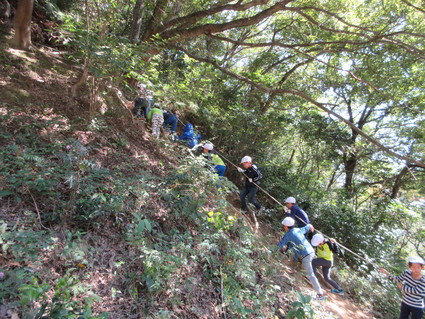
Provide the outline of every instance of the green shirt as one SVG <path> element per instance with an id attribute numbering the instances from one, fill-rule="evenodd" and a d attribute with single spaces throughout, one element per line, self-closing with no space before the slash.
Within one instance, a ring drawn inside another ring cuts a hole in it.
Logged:
<path id="1" fill-rule="evenodd" d="M 332 262 L 333 260 L 333 253 L 330 249 L 329 245 L 326 243 L 322 245 L 317 247 L 317 256 L 318 258 L 322 258 L 324 259 Z"/>
<path id="2" fill-rule="evenodd" d="M 225 166 L 225 165 L 222 159 L 216 154 L 211 154 L 212 162 L 215 164 L 213 165 L 218 165 Z"/>
<path id="3" fill-rule="evenodd" d="M 156 108 L 152 108 L 149 112 L 147 116 L 147 119 L 150 121 L 152 118 L 153 114 L 160 114 L 162 115 L 163 113 L 161 109 Z"/>

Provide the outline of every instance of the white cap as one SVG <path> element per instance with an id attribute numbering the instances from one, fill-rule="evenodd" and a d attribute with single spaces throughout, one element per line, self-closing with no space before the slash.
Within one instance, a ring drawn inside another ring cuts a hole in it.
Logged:
<path id="1" fill-rule="evenodd" d="M 241 164 L 247 162 L 252 162 L 252 158 L 249 156 L 244 156 L 241 160 L 240 164 L 241 162 Z"/>
<path id="2" fill-rule="evenodd" d="M 421 257 L 415 256 L 411 256 L 413 257 L 409 257 L 408 262 L 411 263 L 415 263 L 424 265 L 424 261 Z"/>
<path id="3" fill-rule="evenodd" d="M 295 204 L 296 203 L 296 199 L 293 197 L 288 197 L 285 201 L 285 203 L 290 203 Z"/>
<path id="4" fill-rule="evenodd" d="M 294 219 L 290 217 L 287 217 L 283 219 L 282 222 L 283 225 L 286 226 L 290 227 L 294 226 L 295 222 L 295 220 Z"/>
<path id="5" fill-rule="evenodd" d="M 321 234 L 315 234 L 312 238 L 311 242 L 312 246 L 317 246 L 325 240 L 324 236 Z"/>
<path id="6" fill-rule="evenodd" d="M 213 151 L 213 144 L 208 142 L 202 145 L 203 148 L 211 151 L 212 149 Z"/>

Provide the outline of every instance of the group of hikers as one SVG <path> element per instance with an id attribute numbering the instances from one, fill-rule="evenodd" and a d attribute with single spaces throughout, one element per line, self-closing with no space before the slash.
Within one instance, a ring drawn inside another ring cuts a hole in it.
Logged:
<path id="1" fill-rule="evenodd" d="M 334 254 L 339 254 L 339 248 L 335 239 L 331 238 L 326 238 L 319 232 L 311 236 L 315 230 L 309 219 L 307 213 L 297 205 L 295 197 L 289 197 L 285 199 L 286 216 L 282 221 L 283 229 L 285 233 L 278 244 L 279 249 L 281 253 L 291 252 L 294 260 L 301 263 L 314 289 L 317 293 L 316 300 L 326 300 L 326 296 L 317 278 L 319 269 L 321 268 L 324 280 L 332 286 L 331 293 L 343 295 L 344 291 L 336 281 L 331 278 L 330 273 L 333 263 L 333 258 Z M 425 283 L 425 276 L 421 275 L 424 268 L 424 261 L 421 257 L 413 256 L 408 259 L 408 269 L 398 276 L 392 275 L 385 268 L 380 268 L 381 272 L 389 276 L 391 280 L 396 281 L 402 292 L 403 297 L 400 309 L 400 314 L 399 319 L 422 319 L 424 311 Z M 258 188 L 259 180 L 263 177 L 256 165 L 252 164 L 252 159 L 248 156 L 244 156 L 239 163 L 244 167 L 237 170 L 245 175 L 245 188 L 241 190 L 240 194 L 242 211 L 247 209 L 245 198 L 248 194 L 248 200 L 256 207 L 257 212 L 261 212 L 264 208 L 255 198 Z"/>
<path id="2" fill-rule="evenodd" d="M 171 111 L 163 111 L 160 107 L 158 103 L 155 103 L 153 96 L 153 91 L 146 89 L 146 86 L 142 84 L 137 85 L 138 92 L 138 96 L 134 102 L 134 106 L 132 112 L 137 119 L 145 119 L 149 122 L 151 122 L 152 128 L 152 135 L 158 139 L 160 135 L 160 128 L 163 127 L 167 133 L 175 134 L 178 122 L 178 119 L 175 114 L 171 113 Z M 168 107 L 172 108 L 171 103 Z"/>
<path id="3" fill-rule="evenodd" d="M 344 294 L 344 290 L 339 286 L 337 282 L 330 277 L 330 271 L 333 265 L 333 254 L 339 254 L 339 248 L 334 238 L 327 239 L 320 233 L 311 236 L 314 231 L 314 227 L 310 223 L 308 216 L 303 209 L 298 206 L 294 197 L 289 197 L 285 200 L 285 204 L 287 211 L 282 223 L 285 234 L 279 242 L 278 247 L 282 253 L 291 252 L 295 261 L 301 262 L 305 271 L 317 293 L 316 299 L 323 301 L 326 297 L 317 279 L 319 269 L 321 268 L 324 278 L 332 287 L 331 292 L 338 294 Z M 244 156 L 239 163 L 243 168 L 238 167 L 238 171 L 244 174 L 245 178 L 245 187 L 240 191 L 241 209 L 247 212 L 247 204 L 245 198 L 248 195 L 248 201 L 256 207 L 258 215 L 265 209 L 255 198 L 258 188 L 259 180 L 263 177 L 260 171 L 256 165 L 252 163 L 252 158 L 248 156 Z M 316 247 L 316 254 L 313 247 Z"/>
<path id="4" fill-rule="evenodd" d="M 333 263 L 333 254 L 339 254 L 340 249 L 335 239 L 331 238 L 326 238 L 319 232 L 313 235 L 315 228 L 311 223 L 306 212 L 297 205 L 295 197 L 289 197 L 285 200 L 286 216 L 282 221 L 283 229 L 285 233 L 278 244 L 279 251 L 283 253 L 291 252 L 294 261 L 301 263 L 308 278 L 317 294 L 316 300 L 325 300 L 326 296 L 318 280 L 318 270 L 321 269 L 324 280 L 332 286 L 331 293 L 343 295 L 344 291 L 338 283 L 331 278 L 330 274 Z M 403 296 L 399 319 L 419 319 L 423 317 L 424 309 L 425 285 L 425 277 L 421 272 L 424 268 L 424 261 L 421 257 L 413 256 L 408 259 L 408 269 L 398 276 L 391 275 L 385 268 L 380 268 L 381 272 L 389 276 L 391 280 L 397 282 L 399 287 L 402 291 Z M 165 130 L 175 134 L 178 120 L 174 114 L 162 111 L 157 104 L 153 103 L 153 93 L 141 84 L 138 88 L 141 95 L 136 99 L 133 114 L 137 117 L 144 117 L 152 123 L 152 135 L 156 137 L 160 136 L 160 127 L 164 126 Z M 240 191 L 241 211 L 248 212 L 247 196 L 249 203 L 253 204 L 256 209 L 255 215 L 261 214 L 265 209 L 256 198 L 259 187 L 259 182 L 263 176 L 258 168 L 252 161 L 251 156 L 244 156 L 240 162 L 241 167 L 237 167 L 238 171 L 245 176 L 245 186 Z M 177 138 L 185 142 L 191 148 L 201 147 L 202 153 L 206 159 L 212 171 L 220 177 L 224 176 L 227 168 L 224 162 L 211 142 L 199 143 L 201 136 L 193 131 L 193 125 L 189 123 L 184 128 L 184 133 Z"/>
<path id="5" fill-rule="evenodd" d="M 201 136 L 195 132 L 192 124 L 188 123 L 184 128 L 184 132 L 179 137 L 175 136 L 178 123 L 178 117 L 173 112 L 173 104 L 169 102 L 167 106 L 168 110 L 163 110 L 160 105 L 161 104 L 155 102 L 153 91 L 146 88 L 146 85 L 142 84 L 138 84 L 137 87 L 138 95 L 134 102 L 134 107 L 132 108 L 132 112 L 136 119 L 144 119 L 151 124 L 152 136 L 159 139 L 161 132 L 161 127 L 163 127 L 166 134 L 171 134 L 173 138 L 185 141 L 190 148 L 194 147 L 198 142 Z"/>

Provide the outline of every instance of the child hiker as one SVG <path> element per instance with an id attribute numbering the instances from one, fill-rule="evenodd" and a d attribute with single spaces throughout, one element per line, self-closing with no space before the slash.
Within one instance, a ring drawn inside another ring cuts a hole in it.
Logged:
<path id="1" fill-rule="evenodd" d="M 256 200 L 255 196 L 258 190 L 257 184 L 262 177 L 262 175 L 257 166 L 252 164 L 252 158 L 249 156 L 244 156 L 241 160 L 241 164 L 244 168 L 237 167 L 238 171 L 246 175 L 245 187 L 240 192 L 241 208 L 244 212 L 248 210 L 246 201 L 245 197 L 248 196 L 248 201 L 254 205 L 257 209 L 257 213 L 260 213 L 263 209 L 260 203 Z"/>
<path id="2" fill-rule="evenodd" d="M 164 121 L 163 112 L 159 107 L 156 103 L 153 108 L 148 112 L 147 119 L 152 122 L 152 135 L 157 138 L 159 138 L 160 134 L 160 129 Z"/>
<path id="3" fill-rule="evenodd" d="M 327 239 L 326 240 L 322 234 L 315 234 L 312 238 L 311 243 L 313 247 L 317 247 L 316 253 L 318 257 L 312 260 L 312 267 L 315 275 L 317 278 L 317 269 L 321 266 L 324 278 L 333 288 L 330 292 L 337 294 L 344 294 L 344 291 L 330 276 L 331 267 L 333 266 L 333 253 L 338 254 L 339 252 L 339 248 L 336 242 L 333 238 Z"/>
<path id="4" fill-rule="evenodd" d="M 425 276 L 421 275 L 424 268 L 424 260 L 420 257 L 414 256 L 408 258 L 408 269 L 398 276 L 392 275 L 385 268 L 380 268 L 381 272 L 389 276 L 391 280 L 398 283 L 398 287 L 402 290 L 402 300 L 399 319 L 408 319 L 411 313 L 411 319 L 419 319 L 423 318 L 424 310 L 425 284 Z"/>
<path id="5" fill-rule="evenodd" d="M 224 176 L 226 169 L 226 167 L 223 161 L 217 154 L 212 143 L 206 142 L 208 143 L 203 144 L 202 146 L 203 150 L 203 154 L 213 167 L 215 172 L 220 176 Z"/>
<path id="6" fill-rule="evenodd" d="M 292 217 L 296 222 L 297 227 L 302 227 L 310 223 L 308 216 L 305 211 L 301 209 L 297 204 L 296 206 L 296 199 L 293 197 L 288 197 L 285 201 L 285 206 L 290 210 L 287 214 L 288 217 Z"/>
<path id="7" fill-rule="evenodd" d="M 149 109 L 149 103 L 146 97 L 146 86 L 142 84 L 139 83 L 137 86 L 138 92 L 138 96 L 135 100 L 134 103 L 134 107 L 132 110 L 133 115 L 138 119 L 141 119 L 146 118 L 148 107 Z"/>
<path id="8" fill-rule="evenodd" d="M 286 217 L 282 222 L 283 227 L 285 234 L 278 244 L 281 252 L 284 252 L 288 250 L 292 251 L 294 260 L 302 263 L 303 267 L 313 286 L 317 294 L 316 300 L 323 300 L 326 298 L 314 272 L 312 266 L 312 261 L 315 256 L 313 248 L 304 235 L 309 231 L 314 231 L 314 228 L 310 223 L 300 228 L 295 228 L 295 220 L 290 217 Z"/>
<path id="9" fill-rule="evenodd" d="M 166 111 L 163 113 L 164 121 L 163 126 L 167 134 L 168 133 L 171 131 L 171 133 L 173 136 L 176 132 L 176 130 L 178 122 L 178 118 L 172 113 L 168 111 Z"/>
<path id="10" fill-rule="evenodd" d="M 189 123 L 185 125 L 183 134 L 179 136 L 179 140 L 184 140 L 189 148 L 193 148 L 198 145 L 199 141 L 202 138 L 200 134 L 195 133 L 194 129 L 192 124 Z"/>

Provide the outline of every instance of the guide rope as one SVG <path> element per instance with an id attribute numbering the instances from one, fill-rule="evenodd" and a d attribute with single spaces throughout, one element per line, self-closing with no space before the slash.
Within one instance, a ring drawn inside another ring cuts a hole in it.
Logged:
<path id="1" fill-rule="evenodd" d="M 338 245 L 358 258 L 362 260 L 376 268 L 379 268 L 379 266 L 372 262 L 373 261 L 368 260 L 360 255 L 351 250 L 345 246 L 338 242 Z M 251 182 L 273 200 L 280 206 L 285 208 L 286 206 L 279 201 L 264 189 L 254 182 Z M 216 148 L 215 151 L 229 163 L 237 169 L 240 167 L 236 165 L 226 157 L 220 152 L 218 152 Z M 325 237 L 329 238 L 333 238 L 329 236 L 328 236 L 322 232 L 315 228 L 314 229 L 315 231 L 321 234 Z M 297 216 L 294 216 L 297 218 L 304 223 L 305 223 L 302 219 Z M 247 178 L 249 178 L 246 174 L 242 172 L 243 175 Z"/>

